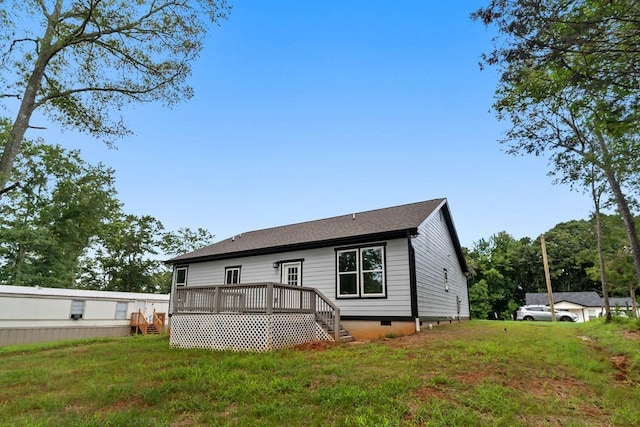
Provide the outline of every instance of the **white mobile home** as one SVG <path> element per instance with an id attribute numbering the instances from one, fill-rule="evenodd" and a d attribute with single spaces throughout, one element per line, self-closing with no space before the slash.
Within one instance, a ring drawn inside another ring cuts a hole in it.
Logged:
<path id="1" fill-rule="evenodd" d="M 0 285 L 0 346 L 28 343 L 109 336 L 124 336 L 131 333 L 131 315 L 140 312 L 146 319 L 156 313 L 168 313 L 169 295 L 69 289 L 15 286 Z"/>

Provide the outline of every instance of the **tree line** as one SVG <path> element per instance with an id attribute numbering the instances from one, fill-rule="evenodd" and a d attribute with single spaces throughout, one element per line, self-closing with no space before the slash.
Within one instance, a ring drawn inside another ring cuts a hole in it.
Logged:
<path id="1" fill-rule="evenodd" d="M 0 284 L 138 292 L 170 292 L 171 274 L 159 258 L 180 254 L 212 242 L 214 236 L 206 230 L 184 228 L 168 232 L 159 220 L 150 215 L 133 215 L 125 212 L 116 192 L 113 169 L 102 164 L 92 165 L 83 160 L 79 152 L 38 141 L 23 141 L 12 176 L 17 185 L 13 190 L 6 193 L 0 205 Z M 7 136 L 10 127 L 7 121 L 0 121 L 0 141 Z"/>
<path id="2" fill-rule="evenodd" d="M 472 317 L 478 319 L 495 318 L 510 319 L 513 313 L 520 305 L 524 305 L 526 293 L 547 292 L 543 267 L 540 239 L 526 237 L 517 239 L 503 230 L 486 239 L 481 239 L 470 248 L 464 248 L 466 259 L 473 277 L 469 290 Z M 574 220 L 561 223 L 544 233 L 549 261 L 550 278 L 554 292 L 572 292 L 595 291 L 601 294 L 601 273 L 598 261 L 595 216 L 587 220 Z M 619 215 L 601 215 L 603 242 L 603 255 L 610 297 L 627 297 L 638 292 L 633 260 L 631 256 L 624 224 Z M 640 218 L 635 217 L 636 224 L 640 224 Z"/>

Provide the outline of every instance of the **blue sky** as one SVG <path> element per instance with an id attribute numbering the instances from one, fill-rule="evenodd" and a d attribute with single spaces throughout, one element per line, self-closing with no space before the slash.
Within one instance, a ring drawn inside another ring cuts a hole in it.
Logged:
<path id="1" fill-rule="evenodd" d="M 490 48 L 491 33 L 468 16 L 486 1 L 330 1 L 235 1 L 229 18 L 210 31 L 190 81 L 196 96 L 168 110 L 158 105 L 137 105 L 124 118 L 135 134 L 119 143 L 115 151 L 88 136 L 51 130 L 44 135 L 32 132 L 27 137 L 45 136 L 47 142 L 80 149 L 87 161 L 102 161 L 116 170 L 117 188 L 127 213 L 153 215 L 169 229 L 205 227 L 219 240 L 247 231 L 442 197 L 447 197 L 462 245 L 468 246 L 503 229 L 516 237 L 535 237 L 562 221 L 586 218 L 592 209 L 588 196 L 551 184 L 545 159 L 508 156 L 497 141 L 506 125 L 498 122 L 490 110 L 497 78 L 494 70 L 479 71 L 479 56 Z"/>

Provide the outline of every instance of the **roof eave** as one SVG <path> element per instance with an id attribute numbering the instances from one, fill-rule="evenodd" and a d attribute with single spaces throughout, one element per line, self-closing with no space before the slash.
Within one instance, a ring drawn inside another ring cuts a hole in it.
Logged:
<path id="1" fill-rule="evenodd" d="M 335 246 L 339 246 L 352 245 L 398 238 L 405 238 L 408 232 L 414 236 L 417 232 L 417 226 L 412 228 L 382 232 L 357 236 L 351 236 L 339 238 L 316 241 L 305 242 L 239 251 L 185 258 L 174 258 L 163 262 L 168 265 L 186 264 L 245 257 L 272 254 L 300 250 L 304 250 Z"/>

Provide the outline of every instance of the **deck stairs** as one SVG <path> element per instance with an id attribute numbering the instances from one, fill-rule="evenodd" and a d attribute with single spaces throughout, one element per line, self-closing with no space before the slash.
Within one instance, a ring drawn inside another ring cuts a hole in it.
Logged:
<path id="1" fill-rule="evenodd" d="M 146 334 L 156 335 L 160 333 L 155 324 L 151 323 L 149 323 L 146 329 Z"/>
<path id="2" fill-rule="evenodd" d="M 334 328 L 333 324 L 329 324 L 325 321 L 320 316 L 316 316 L 316 321 L 321 328 L 331 336 L 334 337 Z M 351 342 L 355 340 L 353 336 L 351 336 L 348 330 L 347 330 L 340 324 L 339 338 L 338 342 Z"/>
<path id="3" fill-rule="evenodd" d="M 154 312 L 152 317 L 153 321 L 149 322 L 140 310 L 137 312 L 132 313 L 130 324 L 132 334 L 157 335 L 164 329 L 165 319 L 165 313 L 158 313 Z"/>

